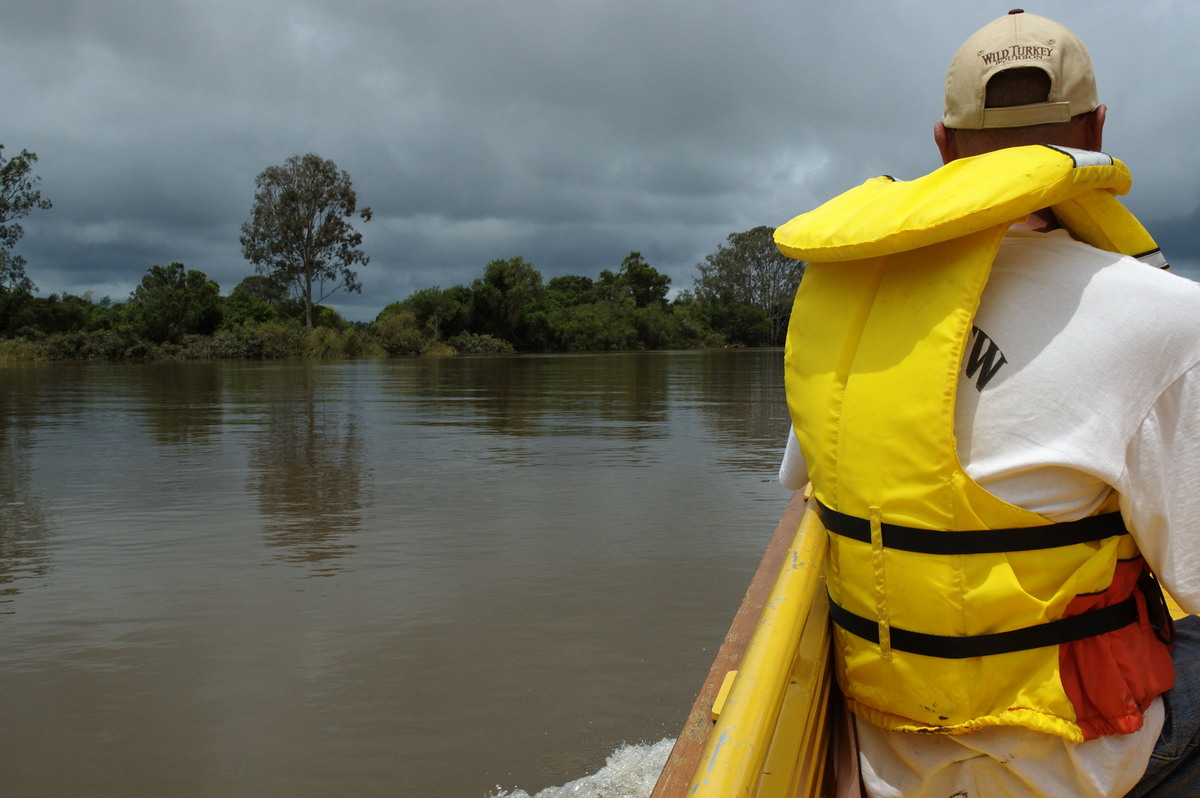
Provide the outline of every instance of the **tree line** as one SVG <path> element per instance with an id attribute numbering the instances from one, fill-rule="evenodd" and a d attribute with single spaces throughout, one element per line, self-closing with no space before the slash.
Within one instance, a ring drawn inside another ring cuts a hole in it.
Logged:
<path id="1" fill-rule="evenodd" d="M 520 256 L 491 261 L 471 284 L 425 288 L 386 306 L 372 323 L 350 323 L 322 303 L 338 290 L 362 291 L 356 269 L 369 263 L 353 220 L 370 221 L 371 209 L 359 207 L 349 175 L 315 154 L 294 157 L 259 174 L 249 219 L 242 225 L 242 253 L 256 269 L 227 295 L 203 273 L 179 263 L 151 266 L 126 301 L 63 294 L 38 297 L 22 260 L 10 251 L 23 232 L 18 221 L 33 210 L 50 210 L 31 171 L 37 156 L 26 151 L 4 162 L 0 146 L 0 359 L 232 358 L 589 351 L 779 345 L 782 341 L 793 296 L 804 266 L 781 255 L 773 244 L 773 228 L 763 226 L 732 234 L 699 264 L 693 286 L 669 299 L 671 283 L 638 252 L 630 252 L 615 270 L 603 269 L 598 276 L 560 275 L 546 280 L 535 266 Z"/>

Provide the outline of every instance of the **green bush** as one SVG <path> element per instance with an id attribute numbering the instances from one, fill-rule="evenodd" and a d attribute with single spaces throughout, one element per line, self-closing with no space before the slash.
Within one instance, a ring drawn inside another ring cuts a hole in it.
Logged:
<path id="1" fill-rule="evenodd" d="M 262 356 L 266 358 L 281 358 L 304 355 L 305 346 L 305 332 L 304 328 L 293 323 L 269 322 L 258 327 L 257 331 L 262 339 Z"/>
<path id="2" fill-rule="evenodd" d="M 367 348 L 366 342 L 358 330 L 351 327 L 342 332 L 342 350 L 343 356 L 352 358 L 357 357 L 361 357 L 365 352 Z"/>
<path id="3" fill-rule="evenodd" d="M 130 360 L 150 359 L 160 357 L 165 353 L 161 348 L 140 338 L 129 330 L 106 330 L 89 333 L 79 332 L 59 334 L 48 336 L 41 344 L 46 360 L 67 360 L 78 359 Z"/>
<path id="4" fill-rule="evenodd" d="M 455 348 L 444 342 L 438 341 L 433 341 L 427 345 L 421 354 L 427 357 L 452 357 L 460 353 Z"/>
<path id="5" fill-rule="evenodd" d="M 465 354 L 511 354 L 515 352 L 513 346 L 508 342 L 490 335 L 470 333 L 463 333 L 450 339 L 447 343 L 460 353 Z"/>
<path id="6" fill-rule="evenodd" d="M 414 314 L 407 310 L 398 310 L 381 316 L 371 327 L 375 339 L 386 354 L 393 357 L 420 354 L 425 347 L 424 338 L 416 324 Z"/>
<path id="7" fill-rule="evenodd" d="M 212 336 L 184 336 L 182 356 L 191 359 L 260 359 L 264 357 L 264 340 L 257 330 L 245 328 L 229 328 L 217 330 Z"/>
<path id="8" fill-rule="evenodd" d="M 45 359 L 44 347 L 43 343 L 23 340 L 0 339 L 0 362 L 30 361 Z"/>
<path id="9" fill-rule="evenodd" d="M 318 326 L 309 331 L 305 339 L 304 356 L 324 359 L 331 358 L 339 358 L 345 355 L 342 336 L 337 330 L 327 327 Z"/>

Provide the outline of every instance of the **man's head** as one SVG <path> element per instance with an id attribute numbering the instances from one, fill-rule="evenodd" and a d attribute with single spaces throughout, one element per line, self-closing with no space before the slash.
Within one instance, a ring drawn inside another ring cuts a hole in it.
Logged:
<path id="1" fill-rule="evenodd" d="M 944 118 L 935 127 L 935 138 L 945 161 L 1011 146 L 1044 142 L 1099 150 L 1106 108 L 1098 103 L 1093 68 L 1085 46 L 1070 30 L 1052 20 L 1015 10 L 981 28 L 964 42 L 952 59 L 946 78 Z"/>

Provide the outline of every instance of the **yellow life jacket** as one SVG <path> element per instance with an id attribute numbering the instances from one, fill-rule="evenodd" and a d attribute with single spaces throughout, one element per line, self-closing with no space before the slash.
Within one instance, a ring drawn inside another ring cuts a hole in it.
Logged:
<path id="1" fill-rule="evenodd" d="M 976 309 L 1001 239 L 1010 225 L 1047 206 L 1076 237 L 1103 249 L 1161 260 L 1151 236 L 1113 196 L 1128 190 L 1131 176 L 1122 163 L 1102 154 L 1033 145 L 957 160 L 916 181 L 876 178 L 777 228 L 775 241 L 785 256 L 810 261 L 793 306 L 785 353 L 788 409 L 830 539 L 827 579 L 835 630 L 838 681 L 854 712 L 885 729 L 958 734 L 996 725 L 1017 725 L 1078 741 L 1140 728 L 1145 707 L 1174 682 L 1159 589 L 1116 512 L 1061 525 L 988 494 L 965 473 L 958 459 L 953 422 L 958 375 Z"/>

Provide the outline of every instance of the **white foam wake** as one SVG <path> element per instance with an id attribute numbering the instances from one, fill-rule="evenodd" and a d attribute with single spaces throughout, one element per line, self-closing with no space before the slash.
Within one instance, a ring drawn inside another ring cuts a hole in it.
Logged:
<path id="1" fill-rule="evenodd" d="M 502 791 L 496 793 L 489 798 L 648 798 L 660 774 L 674 743 L 674 739 L 664 739 L 653 744 L 625 745 L 619 748 L 608 757 L 606 765 L 594 774 L 570 782 L 562 786 L 545 788 L 532 796 L 524 790 Z"/>

